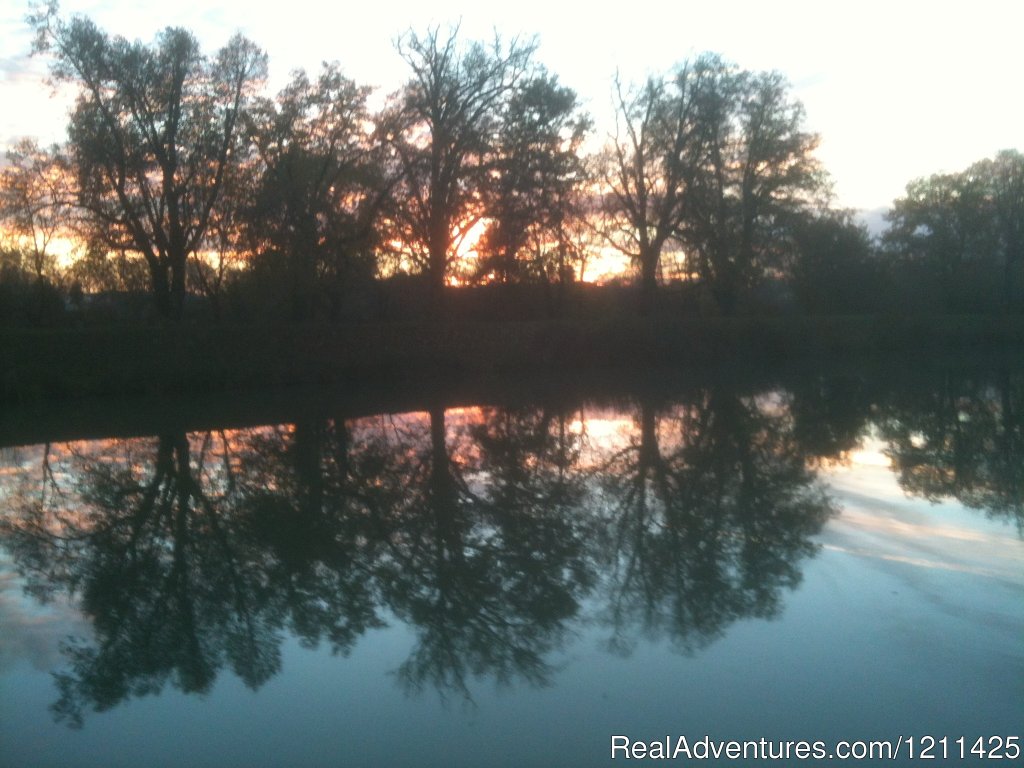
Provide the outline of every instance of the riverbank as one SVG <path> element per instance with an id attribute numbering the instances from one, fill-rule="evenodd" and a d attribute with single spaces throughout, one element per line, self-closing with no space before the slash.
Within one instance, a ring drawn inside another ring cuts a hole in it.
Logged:
<path id="1" fill-rule="evenodd" d="M 23 404 L 86 397 L 114 397 L 271 389 L 300 386 L 338 386 L 361 382 L 406 380 L 443 375 L 447 377 L 678 367 L 739 362 L 748 365 L 893 352 L 955 354 L 983 349 L 1024 348 L 1024 317 L 861 317 L 735 318 L 656 320 L 610 318 L 606 321 L 455 322 L 280 326 L 202 326 L 0 331 L 0 400 Z"/>

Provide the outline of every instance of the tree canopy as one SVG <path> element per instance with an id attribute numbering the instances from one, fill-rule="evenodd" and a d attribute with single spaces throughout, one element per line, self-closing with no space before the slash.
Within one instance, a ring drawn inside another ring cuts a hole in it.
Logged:
<path id="1" fill-rule="evenodd" d="M 426 272 L 436 297 L 440 296 L 456 265 L 458 249 L 484 215 L 484 196 L 495 158 L 495 139 L 508 101 L 531 67 L 535 43 L 513 40 L 507 44 L 497 35 L 490 44 L 476 42 L 463 49 L 454 29 L 444 33 L 437 27 L 420 36 L 411 31 L 397 41 L 397 48 L 413 73 L 407 85 L 393 96 L 391 104 L 381 123 L 393 154 L 397 179 L 392 210 L 395 227 L 394 237 L 402 257 Z"/>
<path id="2" fill-rule="evenodd" d="M 884 239 L 887 249 L 897 258 L 925 268 L 939 284 L 941 301 L 947 309 L 975 309 L 994 304 L 1010 309 L 1020 302 L 1021 270 L 1024 265 L 1024 155 L 1014 150 L 1004 150 L 991 159 L 982 160 L 959 172 L 938 174 L 909 182 L 905 196 L 897 200 L 888 215 L 889 227 Z"/>
<path id="3" fill-rule="evenodd" d="M 238 34 L 212 58 L 203 54 L 195 37 L 187 30 L 168 27 L 150 45 L 110 36 L 85 17 L 59 18 L 55 3 L 32 18 L 37 34 L 36 50 L 50 54 L 53 80 L 71 84 L 79 91 L 68 129 L 68 148 L 76 177 L 78 202 L 90 226 L 90 235 L 110 250 L 139 252 L 148 264 L 152 290 L 161 315 L 180 317 L 186 294 L 186 268 L 189 257 L 205 247 L 210 223 L 238 148 L 240 119 L 266 72 L 266 55 L 251 42 Z"/>
<path id="4" fill-rule="evenodd" d="M 876 310 L 885 306 L 1017 311 L 1024 303 L 1024 155 L 1009 149 L 960 171 L 912 181 L 889 215 L 890 226 L 879 245 L 847 213 L 831 208 L 829 179 L 816 155 L 819 137 L 807 129 L 804 109 L 781 72 L 746 70 L 713 53 L 703 53 L 637 85 L 614 81 L 615 128 L 603 143 L 575 91 L 541 65 L 533 39 L 463 40 L 457 27 L 405 32 L 394 43 L 410 74 L 400 89 L 381 100 L 332 63 L 313 75 L 298 71 L 276 97 L 262 94 L 267 58 L 254 43 L 237 35 L 215 54 L 204 53 L 190 31 L 169 26 L 147 43 L 109 35 L 84 16 L 61 17 L 52 2 L 31 15 L 36 52 L 49 56 L 52 79 L 76 90 L 66 145 L 44 149 L 27 139 L 14 145 L 0 179 L 0 215 L 8 241 L 4 271 L 20 284 L 51 282 L 53 291 L 136 291 L 143 274 L 160 317 L 181 319 L 189 294 L 202 295 L 213 316 L 270 317 L 290 321 L 335 320 L 411 307 L 406 316 L 442 313 L 451 284 L 541 283 L 546 306 L 557 282 L 559 301 L 584 268 L 615 251 L 633 264 L 641 313 L 660 313 L 657 285 L 678 282 L 695 313 L 732 313 L 798 306 L 810 312 Z M 62 274 L 55 266 L 53 243 L 68 234 L 78 240 L 80 256 Z"/>

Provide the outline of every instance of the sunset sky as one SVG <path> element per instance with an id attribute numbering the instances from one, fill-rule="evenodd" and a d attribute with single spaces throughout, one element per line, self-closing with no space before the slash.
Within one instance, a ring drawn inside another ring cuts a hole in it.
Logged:
<path id="1" fill-rule="evenodd" d="M 182 0 L 172 3 L 139 3 L 135 0 L 63 0 L 62 14 L 85 13 L 109 32 L 149 42 L 164 25 L 184 26 L 196 33 L 209 53 L 217 49 L 237 30 L 250 37 L 270 54 L 270 91 L 277 91 L 294 68 L 317 69 L 323 60 L 338 60 L 348 76 L 388 93 L 405 80 L 406 68 L 392 44 L 402 31 L 459 22 L 464 39 L 490 37 L 496 28 L 504 37 L 538 35 L 538 59 L 580 94 L 604 136 L 612 123 L 611 82 L 617 70 L 625 81 L 639 80 L 707 50 L 719 52 L 743 68 L 782 70 L 807 109 L 808 127 L 822 135 L 819 156 L 833 175 L 838 205 L 868 210 L 888 206 L 913 177 L 960 169 L 1003 148 L 1024 149 L 1024 108 L 1020 80 L 1024 72 L 1024 48 L 1019 39 L 1024 23 L 1024 4 L 1018 0 L 974 0 L 968 2 L 873 0 L 857 3 L 796 2 L 690 2 L 656 3 L 640 0 L 619 5 L 613 14 L 592 3 L 520 0 L 503 6 L 442 0 L 433 2 L 343 3 L 326 4 L 309 0 L 257 4 L 247 0 Z M 24 21 L 28 3 L 4 0 L 0 5 L 0 145 L 27 134 L 47 142 L 63 140 L 68 99 L 54 98 L 44 84 L 45 60 L 29 58 L 32 33 Z"/>

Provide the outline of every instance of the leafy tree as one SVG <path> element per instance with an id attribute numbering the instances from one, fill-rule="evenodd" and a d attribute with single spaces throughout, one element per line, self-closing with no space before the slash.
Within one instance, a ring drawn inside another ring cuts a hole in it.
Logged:
<path id="1" fill-rule="evenodd" d="M 743 292 L 778 265 L 789 249 L 787 237 L 789 223 L 817 203 L 824 188 L 824 175 L 813 154 L 818 138 L 803 129 L 804 108 L 789 96 L 787 83 L 778 72 L 754 73 L 736 69 L 714 54 L 706 54 L 678 69 L 671 78 L 650 79 L 641 90 L 628 95 L 617 87 L 620 129 L 606 160 L 612 242 L 639 266 L 643 302 L 648 308 L 654 296 L 663 250 L 673 244 L 684 252 L 688 268 L 710 287 L 722 312 L 733 313 Z"/>
<path id="2" fill-rule="evenodd" d="M 63 279 L 54 247 L 59 239 L 69 237 L 74 232 L 70 205 L 73 195 L 66 158 L 59 147 L 42 148 L 32 139 L 21 139 L 7 151 L 7 165 L 0 170 L 0 325 L 43 325 L 58 321 L 64 310 Z"/>
<path id="3" fill-rule="evenodd" d="M 825 175 L 813 153 L 819 138 L 804 129 L 804 107 L 790 96 L 787 82 L 779 72 L 751 72 L 734 69 L 715 57 L 705 57 L 695 69 L 692 96 L 696 129 L 694 157 L 680 236 L 694 258 L 699 275 L 710 287 L 722 312 L 733 313 L 743 293 L 779 264 L 790 250 L 789 234 L 793 221 L 821 202 L 825 189 Z"/>
<path id="4" fill-rule="evenodd" d="M 1009 310 L 1020 306 L 1022 270 L 1024 266 L 1024 155 L 1014 150 L 1004 150 L 991 159 L 980 160 L 961 172 L 937 174 L 912 181 L 907 187 L 905 196 L 896 200 L 888 215 L 889 227 L 883 238 L 883 243 L 896 262 L 906 288 L 914 281 L 929 280 L 935 284 L 936 300 L 950 310 L 977 310 L 994 307 Z"/>
<path id="5" fill-rule="evenodd" d="M 397 181 L 391 213 L 395 229 L 392 239 L 400 244 L 398 256 L 400 264 L 426 273 L 437 309 L 442 305 L 445 282 L 454 274 L 459 247 L 485 214 L 484 193 L 490 178 L 495 149 L 494 142 L 506 103 L 528 71 L 535 45 L 514 40 L 506 46 L 497 35 L 491 45 L 475 42 L 466 47 L 460 46 L 455 28 L 445 36 L 436 28 L 421 36 L 410 32 L 398 40 L 397 48 L 413 72 L 409 83 L 395 95 L 381 129 L 391 148 Z"/>
<path id="6" fill-rule="evenodd" d="M 85 292 L 91 293 L 104 292 L 145 292 L 149 285 L 149 274 L 145 261 L 136 255 L 125 251 L 115 252 L 108 252 L 100 246 L 89 246 L 70 266 L 66 271 L 66 278 Z"/>
<path id="7" fill-rule="evenodd" d="M 52 55 L 51 73 L 56 82 L 77 86 L 78 96 L 69 127 L 69 158 L 78 182 L 79 201 L 94 239 L 111 250 L 140 253 L 148 265 L 152 294 L 163 317 L 180 318 L 186 294 L 186 273 L 189 257 L 206 249 L 210 223 L 238 149 L 240 119 L 266 69 L 265 55 L 249 40 L 237 35 L 212 58 L 202 54 L 194 36 L 182 28 L 167 28 L 149 45 L 109 36 L 88 19 L 77 15 L 68 20 L 59 19 L 55 2 L 31 18 L 37 32 L 36 50 Z"/>
<path id="8" fill-rule="evenodd" d="M 1003 304 L 1008 309 L 1012 307 L 1024 264 L 1024 154 L 1015 150 L 1004 150 L 996 155 L 995 160 L 984 160 L 974 165 L 968 172 L 974 171 L 985 179 L 989 198 L 992 206 L 1003 263 Z"/>
<path id="9" fill-rule="evenodd" d="M 905 196 L 897 200 L 887 216 L 889 227 L 883 238 L 884 246 L 899 260 L 904 283 L 909 282 L 919 275 L 922 280 L 936 283 L 937 301 L 948 310 L 980 308 L 989 289 L 977 286 L 978 280 L 991 275 L 997 248 L 996 232 L 991 225 L 991 212 L 984 183 L 979 176 L 969 173 L 948 173 L 915 180 L 907 185 Z"/>
<path id="10" fill-rule="evenodd" d="M 49 325 L 59 321 L 64 313 L 64 291 L 48 277 L 38 277 L 35 272 L 36 262 L 33 252 L 26 248 L 0 244 L 0 326 L 32 326 Z"/>
<path id="11" fill-rule="evenodd" d="M 785 269 L 798 301 L 805 311 L 813 313 L 846 313 L 876 310 L 884 306 L 888 291 L 882 267 L 871 238 L 865 227 L 854 220 L 852 213 L 846 211 L 824 210 L 795 220 L 792 229 L 793 252 Z"/>
<path id="12" fill-rule="evenodd" d="M 524 82 L 510 97 L 499 132 L 486 208 L 487 226 L 477 247 L 480 258 L 476 274 L 500 282 L 531 281 L 560 282 L 571 277 L 573 258 L 572 225 L 582 214 L 582 184 L 587 177 L 579 149 L 589 127 L 589 120 L 580 113 L 576 95 L 571 89 L 559 85 L 556 77 L 542 73 Z"/>
<path id="13" fill-rule="evenodd" d="M 255 192 L 243 211 L 245 237 L 256 259 L 256 267 L 272 273 L 271 282 L 284 285 L 287 316 L 298 321 L 324 314 L 337 318 L 343 293 L 354 283 L 370 281 L 376 269 L 374 252 L 377 216 L 387 193 L 379 163 L 380 157 L 369 136 L 370 116 L 365 103 L 370 91 L 342 75 L 336 64 L 325 65 L 315 81 L 299 70 L 275 101 L 261 100 L 252 113 L 250 128 L 260 170 L 253 184 Z"/>

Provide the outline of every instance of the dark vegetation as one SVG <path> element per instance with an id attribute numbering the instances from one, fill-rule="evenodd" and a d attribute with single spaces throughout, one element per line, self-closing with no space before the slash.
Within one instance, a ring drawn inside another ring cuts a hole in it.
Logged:
<path id="1" fill-rule="evenodd" d="M 647 318 L 615 318 L 605 321 L 494 321 L 462 320 L 356 324 L 218 325 L 94 328 L 0 332 L 0 354 L 6 362 L 0 393 L 7 400 L 26 404 L 36 400 L 94 395 L 150 395 L 305 385 L 342 386 L 443 379 L 454 381 L 479 375 L 541 375 L 574 370 L 577 374 L 643 368 L 662 371 L 673 367 L 729 364 L 740 358 L 745 365 L 771 366 L 781 361 L 832 359 L 850 355 L 873 356 L 903 350 L 948 354 L 990 347 L 1018 347 L 1024 343 L 1024 323 L 1020 319 L 961 316 L 870 317 L 838 316 L 830 317 L 685 319 L 653 321 Z"/>
<path id="2" fill-rule="evenodd" d="M 369 92 L 330 63 L 314 76 L 301 71 L 273 98 L 262 92 L 267 56 L 252 42 L 237 36 L 214 55 L 205 55 L 187 30 L 167 28 L 150 45 L 109 36 L 85 17 L 61 18 L 54 3 L 30 17 L 54 80 L 78 90 L 65 144 L 44 149 L 27 138 L 14 145 L 0 179 L 0 326 L 3 330 L 0 397 L 270 384 L 444 366 L 491 370 L 572 365 L 629 365 L 753 354 L 782 355 L 1019 340 L 1024 297 L 1024 154 L 1008 149 L 963 171 L 913 181 L 889 213 L 889 230 L 876 242 L 848 211 L 831 208 L 828 176 L 814 156 L 818 138 L 805 129 L 802 107 L 778 72 L 751 72 L 707 53 L 636 86 L 616 82 L 616 129 L 598 152 L 583 152 L 594 129 L 573 91 L 539 63 L 533 40 L 463 42 L 455 30 L 404 33 L 395 44 L 411 71 L 409 81 L 374 112 Z M 614 253 L 628 268 L 599 286 L 588 283 Z M 74 244 L 74 259 L 57 258 L 60 243 Z"/>

